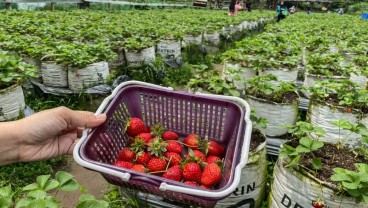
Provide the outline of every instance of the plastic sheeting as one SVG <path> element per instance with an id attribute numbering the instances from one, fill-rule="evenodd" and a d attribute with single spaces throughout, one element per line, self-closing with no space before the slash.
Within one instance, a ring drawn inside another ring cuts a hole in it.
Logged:
<path id="1" fill-rule="evenodd" d="M 321 141 L 333 143 L 342 142 L 346 139 L 346 145 L 352 147 L 356 147 L 361 145 L 361 136 L 357 134 L 351 132 L 347 130 L 339 130 L 339 127 L 335 126 L 331 122 L 337 121 L 341 119 L 347 119 L 350 123 L 355 124 L 360 122 L 368 126 L 368 115 L 366 115 L 361 112 L 354 110 L 350 113 L 347 113 L 345 108 L 333 106 L 325 103 L 321 103 L 314 100 L 312 100 L 307 114 L 307 118 L 314 126 L 320 127 L 324 129 L 326 134 L 318 139 Z"/>
<path id="2" fill-rule="evenodd" d="M 179 57 L 181 54 L 181 46 L 180 41 L 172 40 L 161 40 L 157 45 L 157 53 L 163 57 L 163 59 L 173 59 Z"/>
<path id="3" fill-rule="evenodd" d="M 245 88 L 245 84 L 244 83 L 251 78 L 255 76 L 256 76 L 256 71 L 248 67 L 244 67 L 240 66 L 240 64 L 225 63 L 223 68 L 223 72 L 222 74 L 225 79 L 229 81 L 233 81 L 236 86 L 238 90 L 242 90 Z M 229 70 L 240 70 L 240 72 L 235 75 L 229 73 Z M 239 76 L 242 80 L 237 80 L 233 77 L 235 76 Z"/>
<path id="4" fill-rule="evenodd" d="M 271 74 L 276 76 L 278 80 L 279 81 L 275 81 L 274 84 L 280 84 L 278 83 L 282 81 L 289 82 L 296 82 L 298 74 L 298 68 L 292 69 L 290 70 L 285 68 L 283 69 L 271 69 L 263 70 L 259 72 L 259 75 L 266 75 Z"/>
<path id="5" fill-rule="evenodd" d="M 61 65 L 57 64 L 54 62 L 42 62 L 41 68 L 42 72 L 42 78 L 44 85 L 54 87 L 67 87 L 68 85 L 68 73 L 66 68 L 65 68 Z"/>
<path id="6" fill-rule="evenodd" d="M 69 68 L 68 71 L 68 77 L 69 89 L 75 91 L 79 91 L 86 88 L 92 87 L 98 85 L 104 84 L 105 80 L 109 74 L 108 62 L 103 61 L 102 62 L 94 63 L 86 67 L 81 69 L 77 69 Z"/>
<path id="7" fill-rule="evenodd" d="M 364 203 L 356 204 L 353 198 L 337 195 L 335 190 L 332 189 L 333 185 L 320 180 L 314 177 L 310 174 L 303 174 L 292 169 L 288 169 L 284 167 L 285 163 L 285 158 L 279 157 L 274 169 L 274 178 L 269 198 L 269 208 L 309 208 L 313 207 L 312 204 L 319 196 L 325 203 L 325 208 L 366 208 L 368 204 Z"/>
<path id="8" fill-rule="evenodd" d="M 25 106 L 24 96 L 23 92 L 22 87 L 18 85 L 15 85 L 8 88 L 4 89 L 0 91 L 0 121 L 12 120 L 18 117 L 20 112 L 24 110 Z"/>
<path id="9" fill-rule="evenodd" d="M 253 208 L 257 208 L 261 206 L 265 196 L 266 181 L 267 177 L 267 166 L 266 145 L 265 141 L 249 154 L 249 159 L 247 164 L 242 170 L 241 177 L 239 185 L 233 193 L 225 199 L 220 201 L 216 204 L 215 208 L 225 208 L 236 207 Z"/>
<path id="10" fill-rule="evenodd" d="M 255 116 L 259 118 L 266 118 L 268 121 L 266 129 L 261 128 L 266 135 L 266 136 L 273 137 L 281 136 L 287 133 L 289 131 L 283 126 L 288 125 L 294 125 L 296 122 L 299 108 L 299 99 L 290 104 L 283 104 L 277 103 L 247 95 L 247 99 L 251 108 L 255 110 Z"/>
<path id="11" fill-rule="evenodd" d="M 134 64 L 147 63 L 151 63 L 155 61 L 155 49 L 152 45 L 152 47 L 147 48 L 140 51 L 125 51 L 125 56 L 128 65 Z"/>

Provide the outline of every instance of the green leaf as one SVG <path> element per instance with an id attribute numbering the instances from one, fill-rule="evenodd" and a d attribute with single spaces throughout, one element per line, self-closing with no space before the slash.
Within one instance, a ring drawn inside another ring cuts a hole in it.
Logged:
<path id="1" fill-rule="evenodd" d="M 46 200 L 46 206 L 49 208 L 58 208 L 60 203 L 60 202 L 57 201 L 54 197 L 50 196 L 46 196 L 45 202 Z"/>
<path id="2" fill-rule="evenodd" d="M 349 189 L 355 189 L 359 188 L 360 181 L 358 178 L 357 180 L 352 182 L 342 181 L 342 184 L 344 188 Z"/>
<path id="3" fill-rule="evenodd" d="M 62 171 L 58 171 L 55 176 L 55 178 L 60 184 L 60 186 L 62 186 L 69 181 L 73 179 L 73 175 L 70 174 L 66 172 Z"/>
<path id="4" fill-rule="evenodd" d="M 89 201 L 84 201 L 78 204 L 76 208 L 108 208 L 109 204 L 105 201 L 91 200 L 87 200 Z"/>
<path id="5" fill-rule="evenodd" d="M 359 190 L 355 189 L 348 189 L 347 191 L 351 196 L 355 197 L 359 197 L 361 194 Z"/>
<path id="6" fill-rule="evenodd" d="M 91 200 L 95 200 L 95 197 L 92 195 L 88 194 L 84 194 L 80 196 L 79 199 L 80 202 Z"/>
<path id="7" fill-rule="evenodd" d="M 33 200 L 28 204 L 27 208 L 46 208 L 46 201 L 43 199 L 35 199 L 37 200 Z"/>
<path id="8" fill-rule="evenodd" d="M 45 191 L 39 190 L 34 190 L 36 191 L 32 191 L 27 194 L 28 197 L 31 197 L 35 199 L 45 199 L 45 198 L 47 194 Z"/>
<path id="9" fill-rule="evenodd" d="M 310 150 L 312 145 L 313 141 L 311 138 L 307 137 L 302 137 L 299 141 L 299 143 L 305 147 Z"/>
<path id="10" fill-rule="evenodd" d="M 28 198 L 24 198 L 22 199 L 17 203 L 15 208 L 28 207 L 28 205 L 31 201 L 32 203 L 32 199 Z"/>
<path id="11" fill-rule="evenodd" d="M 339 174 L 334 174 L 329 178 L 333 181 L 337 181 L 340 182 L 345 181 L 349 182 L 353 182 L 353 178 L 348 174 L 341 173 Z"/>
<path id="12" fill-rule="evenodd" d="M 314 151 L 319 149 L 323 147 L 324 145 L 325 144 L 321 141 L 314 140 L 312 143 L 311 150 Z"/>
<path id="13" fill-rule="evenodd" d="M 30 191 L 35 190 L 39 188 L 38 185 L 39 184 L 33 183 L 31 184 L 30 184 L 26 186 L 21 190 L 26 191 Z"/>
<path id="14" fill-rule="evenodd" d="M 0 188 L 0 196 L 5 197 L 7 197 L 12 196 L 12 192 L 11 185 L 10 185 Z"/>
<path id="15" fill-rule="evenodd" d="M 40 175 L 42 176 L 38 176 L 36 180 L 39 188 L 41 189 L 45 189 L 44 188 L 48 180 L 51 176 L 52 175 Z"/>
<path id="16" fill-rule="evenodd" d="M 303 146 L 300 146 L 300 145 L 296 147 L 296 152 L 299 153 L 307 153 L 312 151 L 310 149 Z"/>
<path id="17" fill-rule="evenodd" d="M 312 161 L 312 165 L 315 170 L 320 170 L 322 167 L 322 163 L 321 159 L 317 158 L 313 158 Z"/>
<path id="18" fill-rule="evenodd" d="M 363 197 L 363 201 L 366 203 L 368 203 L 368 194 L 363 194 L 362 197 Z"/>
<path id="19" fill-rule="evenodd" d="M 44 188 L 45 191 L 50 191 L 48 190 L 57 189 L 55 188 L 59 187 L 60 183 L 56 180 L 52 179 L 48 181 L 47 182 Z"/>
<path id="20" fill-rule="evenodd" d="M 78 189 L 79 187 L 79 185 L 76 180 L 72 179 L 70 180 L 69 180 L 61 186 L 60 185 L 60 190 L 65 191 L 73 191 Z"/>
<path id="21" fill-rule="evenodd" d="M 10 197 L 0 197 L 0 207 L 3 208 L 11 207 L 13 204 L 12 198 Z"/>
<path id="22" fill-rule="evenodd" d="M 288 165 L 285 166 L 288 167 L 294 167 L 298 165 L 301 157 L 301 155 L 297 155 Z"/>
<path id="23" fill-rule="evenodd" d="M 368 174 L 368 164 L 360 163 L 356 163 L 355 165 L 358 171 L 359 172 Z"/>

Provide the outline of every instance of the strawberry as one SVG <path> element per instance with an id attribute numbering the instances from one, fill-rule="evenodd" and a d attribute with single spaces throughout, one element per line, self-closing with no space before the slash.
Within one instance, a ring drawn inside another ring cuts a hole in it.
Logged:
<path id="1" fill-rule="evenodd" d="M 169 167 L 176 166 L 174 165 L 179 165 L 181 161 L 181 157 L 178 153 L 174 152 L 165 152 L 164 156 L 165 156 L 168 161 L 170 161 Z M 171 161 L 170 159 L 171 157 Z"/>
<path id="2" fill-rule="evenodd" d="M 220 156 L 224 153 L 224 149 L 220 144 L 215 141 L 211 140 L 205 140 L 202 144 L 201 150 L 202 148 L 206 153 L 208 155 L 213 155 Z"/>
<path id="3" fill-rule="evenodd" d="M 144 165 L 140 164 L 135 164 L 129 169 L 134 170 L 136 170 L 134 171 L 145 173 L 146 171 L 146 167 L 145 169 Z"/>
<path id="4" fill-rule="evenodd" d="M 132 141 L 130 144 L 131 149 L 135 152 L 140 152 L 145 150 L 147 145 L 145 141 L 140 137 L 135 137 L 134 140 L 129 140 Z"/>
<path id="5" fill-rule="evenodd" d="M 136 153 L 128 147 L 126 147 L 122 149 L 119 153 L 117 157 L 117 160 L 131 162 L 135 159 L 136 155 Z"/>
<path id="6" fill-rule="evenodd" d="M 201 166 L 197 163 L 193 162 L 189 162 L 183 166 L 183 177 L 185 180 L 197 182 L 199 183 L 201 181 L 201 177 L 202 173 L 201 170 Z"/>
<path id="7" fill-rule="evenodd" d="M 148 145 L 151 139 L 152 139 L 152 135 L 149 133 L 141 133 L 136 136 L 137 137 L 141 138 L 147 145 Z"/>
<path id="8" fill-rule="evenodd" d="M 207 186 L 203 184 L 202 185 L 201 183 L 200 188 L 211 190 L 212 190 L 212 187 L 211 186 Z"/>
<path id="9" fill-rule="evenodd" d="M 178 142 L 174 141 L 168 141 L 167 144 L 166 148 L 168 152 L 175 152 L 179 154 L 181 154 L 181 153 L 183 149 L 182 147 Z"/>
<path id="10" fill-rule="evenodd" d="M 217 184 L 217 183 L 221 181 L 222 173 L 220 165 L 217 163 L 210 163 L 205 166 L 200 180 L 201 184 L 208 186 L 212 186 Z"/>
<path id="11" fill-rule="evenodd" d="M 151 155 L 147 152 L 140 152 L 138 153 L 137 153 L 136 157 L 136 161 L 139 165 L 140 164 L 146 165 L 151 159 Z"/>
<path id="12" fill-rule="evenodd" d="M 217 156 L 213 155 L 209 155 L 211 156 L 208 156 L 206 161 L 207 163 L 211 163 L 221 161 L 221 158 Z"/>
<path id="13" fill-rule="evenodd" d="M 195 134 L 189 134 L 183 141 L 183 143 L 192 149 L 198 149 L 198 147 L 199 147 L 201 143 L 201 139 Z"/>
<path id="14" fill-rule="evenodd" d="M 187 149 L 189 153 L 184 157 L 188 160 L 199 162 L 203 163 L 206 162 L 206 158 L 205 154 L 198 150 Z"/>
<path id="15" fill-rule="evenodd" d="M 176 181 L 181 181 L 182 179 L 182 170 L 181 170 L 179 165 L 176 165 L 172 167 L 167 170 L 163 175 L 164 178 L 170 179 Z"/>
<path id="16" fill-rule="evenodd" d="M 350 108 L 346 108 L 346 112 L 349 113 L 353 112 L 352 111 L 352 109 Z"/>
<path id="17" fill-rule="evenodd" d="M 174 133 L 176 132 L 169 131 L 165 131 L 162 135 L 163 140 L 177 140 L 179 138 L 178 134 Z"/>
<path id="18" fill-rule="evenodd" d="M 198 186 L 196 182 L 192 181 L 185 181 L 184 184 L 186 184 L 197 187 Z"/>
<path id="19" fill-rule="evenodd" d="M 147 167 L 150 172 L 156 172 L 165 170 L 165 169 L 167 165 L 167 163 L 165 159 L 161 157 L 154 157 L 148 162 Z"/>
<path id="20" fill-rule="evenodd" d="M 162 140 L 162 138 L 158 137 L 153 139 L 152 139 L 148 145 L 148 146 L 147 150 L 149 151 L 151 155 L 160 156 L 161 156 L 167 151 L 166 146 L 167 148 L 167 143 Z"/>
<path id="21" fill-rule="evenodd" d="M 116 161 L 114 164 L 114 166 L 125 168 L 129 169 L 133 167 L 134 164 L 130 162 L 124 161 Z"/>
<path id="22" fill-rule="evenodd" d="M 130 137 L 134 137 L 141 133 L 147 132 L 147 129 L 143 122 L 140 118 L 136 118 L 134 117 L 129 120 L 129 124 L 128 124 L 126 132 Z"/>
<path id="23" fill-rule="evenodd" d="M 324 208 L 325 204 L 324 206 L 324 202 L 319 196 L 316 201 L 313 201 L 312 206 L 313 204 L 313 208 Z"/>

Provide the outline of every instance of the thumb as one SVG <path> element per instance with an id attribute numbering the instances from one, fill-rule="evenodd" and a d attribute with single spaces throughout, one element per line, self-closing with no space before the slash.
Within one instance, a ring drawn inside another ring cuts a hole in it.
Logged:
<path id="1" fill-rule="evenodd" d="M 94 113 L 85 111 L 74 111 L 68 108 L 64 107 L 59 107 L 58 109 L 57 107 L 58 114 L 67 122 L 68 126 L 73 128 L 80 127 L 84 127 L 89 128 L 96 127 L 105 122 L 106 118 L 106 114 L 100 114 L 95 116 Z"/>

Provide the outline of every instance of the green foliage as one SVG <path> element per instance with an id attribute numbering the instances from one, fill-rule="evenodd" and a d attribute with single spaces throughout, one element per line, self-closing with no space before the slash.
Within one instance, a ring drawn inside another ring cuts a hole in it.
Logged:
<path id="1" fill-rule="evenodd" d="M 331 123 L 336 126 L 339 127 L 339 133 L 342 129 L 344 130 L 348 130 L 352 133 L 360 134 L 362 143 L 368 145 L 368 128 L 362 123 L 354 124 L 350 123 L 347 119 L 340 119 L 340 120 L 332 122 Z M 339 138 L 341 144 L 343 145 L 348 138 L 349 138 L 350 134 L 349 134 L 344 138 Z"/>
<path id="2" fill-rule="evenodd" d="M 267 118 L 257 117 L 255 114 L 255 110 L 252 109 L 251 112 L 250 118 L 252 122 L 254 128 L 256 125 L 259 126 L 261 128 L 267 128 L 267 124 L 268 122 Z"/>
<path id="3" fill-rule="evenodd" d="M 15 56 L 7 52 L 0 50 L 0 90 L 8 87 L 15 84 L 20 84 L 22 80 L 23 80 L 29 77 L 36 77 L 37 68 L 29 64 L 25 63 L 21 61 L 21 58 Z"/>
<path id="4" fill-rule="evenodd" d="M 56 208 L 59 206 L 60 202 L 56 200 L 54 196 L 50 195 L 49 192 L 54 191 L 72 191 L 77 190 L 80 186 L 73 176 L 68 173 L 62 171 L 56 172 L 55 179 L 50 176 L 52 175 L 41 175 L 36 178 L 36 182 L 27 185 L 22 188 L 14 190 L 11 185 L 5 185 L 3 184 L 0 188 L 0 200 L 2 207 L 11 207 L 15 206 L 17 208 L 25 207 L 36 208 L 48 207 L 52 208 Z M 80 197 L 80 202 L 77 206 L 78 208 L 101 207 L 108 207 L 108 203 L 104 201 L 95 200 L 93 196 L 89 195 L 84 195 Z"/>
<path id="5" fill-rule="evenodd" d="M 362 2 L 349 5 L 348 10 L 347 12 L 351 14 L 361 14 L 368 11 L 368 2 L 366 1 L 367 2 Z"/>
<path id="6" fill-rule="evenodd" d="M 167 68 L 165 71 L 165 77 L 163 80 L 163 82 L 165 86 L 176 87 L 185 86 L 187 85 L 189 81 L 193 76 L 192 66 L 186 63 L 182 66 L 183 67 L 177 69 L 173 68 Z"/>
<path id="7" fill-rule="evenodd" d="M 342 76 L 349 77 L 351 72 L 353 71 L 352 66 L 344 66 L 340 63 L 344 60 L 342 56 L 337 53 L 334 53 L 325 55 L 316 53 L 317 54 L 311 54 L 308 56 L 307 71 L 308 73 L 316 75 L 323 75 L 328 77 L 337 76 Z"/>
<path id="8" fill-rule="evenodd" d="M 345 191 L 355 198 L 357 204 L 363 201 L 365 202 L 363 203 L 368 203 L 368 164 L 356 163 L 355 166 L 356 167 L 356 171 L 352 171 L 341 168 L 334 168 L 334 173 L 331 177 L 331 180 L 338 182 L 339 182 L 340 186 L 340 190 L 341 189 Z"/>

